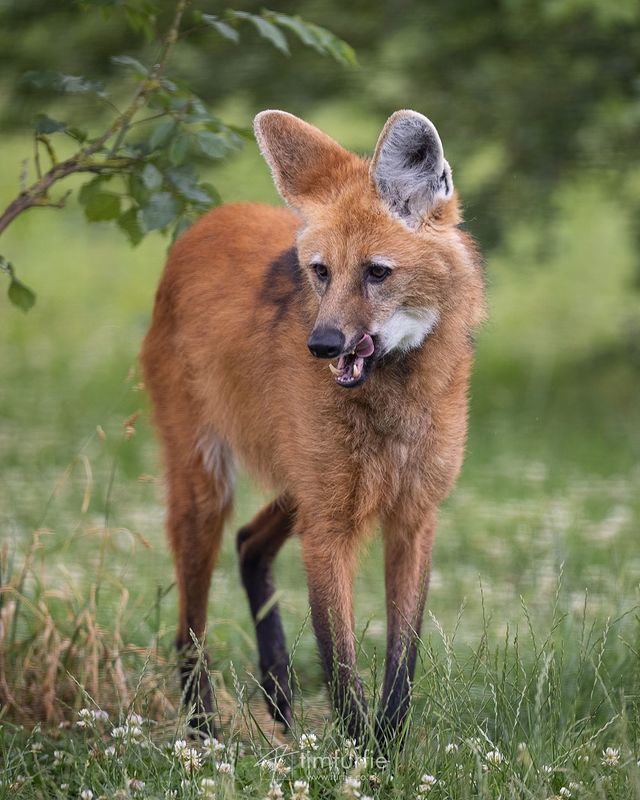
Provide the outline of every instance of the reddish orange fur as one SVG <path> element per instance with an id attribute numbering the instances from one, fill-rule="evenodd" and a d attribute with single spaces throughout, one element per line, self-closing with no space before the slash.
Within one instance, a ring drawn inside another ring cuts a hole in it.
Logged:
<path id="1" fill-rule="evenodd" d="M 376 519 L 381 521 L 387 556 L 386 578 L 391 640 L 418 628 L 434 533 L 436 508 L 453 486 L 462 464 L 467 424 L 467 390 L 472 360 L 471 330 L 484 318 L 483 285 L 475 247 L 460 228 L 457 197 L 436 206 L 417 232 L 410 231 L 384 208 L 369 175 L 369 161 L 348 153 L 322 134 L 308 146 L 305 168 L 296 165 L 288 177 L 288 191 L 303 219 L 287 209 L 247 203 L 227 205 L 206 214 L 174 244 L 158 290 L 153 320 L 141 353 L 145 378 L 153 403 L 153 416 L 164 447 L 169 489 L 169 536 L 176 560 L 181 601 L 179 643 L 188 644 L 190 628 L 202 638 L 209 580 L 229 502 L 225 475 L 204 467 L 201 443 L 222 438 L 248 472 L 279 495 L 286 493 L 295 508 L 295 530 L 301 537 L 312 603 L 325 608 L 314 616 L 317 631 L 331 619 L 332 633 L 348 663 L 354 659 L 351 584 L 361 538 Z M 331 263 L 340 301 L 322 305 L 320 313 L 355 331 L 379 311 L 362 294 L 349 290 L 355 268 L 374 254 L 388 254 L 399 266 L 397 295 L 410 290 L 411 304 L 436 306 L 441 314 L 437 326 L 421 346 L 374 370 L 364 385 L 350 391 L 337 386 L 324 361 L 312 358 L 305 345 L 319 311 L 319 301 L 306 277 L 295 292 L 276 274 L 268 285 L 269 266 L 296 241 L 302 273 L 317 250 Z"/>

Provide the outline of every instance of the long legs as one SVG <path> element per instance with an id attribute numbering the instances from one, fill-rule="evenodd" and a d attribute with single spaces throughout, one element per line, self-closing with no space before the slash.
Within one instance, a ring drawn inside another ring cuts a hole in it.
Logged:
<path id="1" fill-rule="evenodd" d="M 303 556 L 308 579 L 312 620 L 318 642 L 326 679 L 339 720 L 348 736 L 361 743 L 366 739 L 367 707 L 360 678 L 356 670 L 356 658 L 352 590 L 356 551 L 355 537 L 331 529 L 316 522 L 315 526 L 306 528 L 302 534 Z"/>
<path id="2" fill-rule="evenodd" d="M 167 524 L 168 535 L 174 556 L 179 596 L 179 620 L 176 644 L 180 657 L 180 672 L 184 703 L 194 708 L 191 725 L 204 731 L 212 732 L 213 695 L 206 671 L 193 640 L 203 643 L 206 626 L 206 615 L 211 575 L 217 558 L 225 520 L 231 508 L 230 487 L 228 481 L 228 465 L 221 459 L 217 470 L 208 469 L 197 452 L 187 464 L 181 463 L 169 453 L 168 470 L 169 510 Z"/>
<path id="3" fill-rule="evenodd" d="M 278 603 L 273 601 L 275 590 L 271 568 L 272 562 L 282 545 L 292 533 L 294 510 L 290 500 L 283 495 L 261 510 L 250 523 L 239 530 L 237 540 L 241 578 L 247 594 L 256 631 L 262 682 L 270 711 L 274 718 L 286 725 L 291 724 L 291 700 L 292 696 L 289 673 L 289 658 Z"/>
<path id="4" fill-rule="evenodd" d="M 409 533 L 404 526 L 392 521 L 385 529 L 385 574 L 387 617 L 387 653 L 380 711 L 377 722 L 377 735 L 380 740 L 389 742 L 403 733 L 410 705 L 410 691 L 415 669 L 418 642 L 427 592 L 431 553 L 435 530 L 435 513 L 430 513 Z"/>

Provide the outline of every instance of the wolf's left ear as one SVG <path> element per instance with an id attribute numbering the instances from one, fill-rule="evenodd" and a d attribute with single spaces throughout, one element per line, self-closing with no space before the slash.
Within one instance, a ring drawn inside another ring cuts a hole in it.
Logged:
<path id="1" fill-rule="evenodd" d="M 394 113 L 388 120 L 379 138 L 370 168 L 370 174 L 380 197 L 390 211 L 409 227 L 415 229 L 436 205 L 452 196 L 453 186 L 450 166 L 445 159 L 442 144 L 435 126 L 423 115 L 411 110 L 401 110 Z"/>

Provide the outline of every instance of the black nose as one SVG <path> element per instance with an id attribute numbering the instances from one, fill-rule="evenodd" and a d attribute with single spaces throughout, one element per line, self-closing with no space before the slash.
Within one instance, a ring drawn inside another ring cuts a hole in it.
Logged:
<path id="1" fill-rule="evenodd" d="M 344 349 L 345 341 L 344 335 L 338 330 L 334 328 L 318 328 L 313 331 L 307 343 L 310 351 L 315 357 L 331 359 L 340 355 Z"/>

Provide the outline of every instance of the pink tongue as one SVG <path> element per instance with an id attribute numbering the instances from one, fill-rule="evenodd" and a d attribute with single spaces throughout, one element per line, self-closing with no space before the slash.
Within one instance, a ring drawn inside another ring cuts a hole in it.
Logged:
<path id="1" fill-rule="evenodd" d="M 355 353 L 359 356 L 365 358 L 371 355 L 374 351 L 374 344 L 372 339 L 370 335 L 364 334 L 360 341 L 358 343 L 355 348 Z"/>

